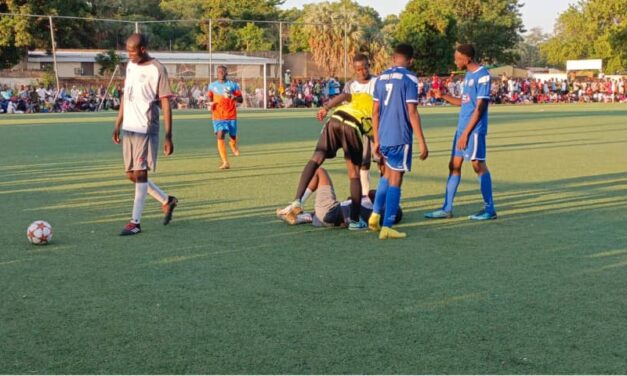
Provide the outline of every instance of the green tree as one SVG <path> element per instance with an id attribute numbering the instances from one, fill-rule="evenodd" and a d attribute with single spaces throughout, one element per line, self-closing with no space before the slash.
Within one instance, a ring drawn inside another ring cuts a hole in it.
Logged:
<path id="1" fill-rule="evenodd" d="M 58 15 L 84 17 L 93 17 L 90 7 L 90 2 L 84 1 L 50 0 L 46 1 L 30 0 L 5 0 L 0 4 L 7 12 L 21 14 Z M 96 23 L 88 20 L 66 19 L 55 18 L 53 22 L 55 34 L 55 38 L 58 48 L 82 48 L 93 47 L 93 42 L 97 34 Z M 6 25 L 6 19 L 15 19 L 14 23 L 26 23 L 18 30 L 14 28 L 5 28 L 0 32 L 15 31 L 15 38 L 20 38 L 23 42 L 16 41 L 16 45 L 26 46 L 30 48 L 51 49 L 49 17 L 22 17 L 2 16 L 2 26 Z"/>
<path id="2" fill-rule="evenodd" d="M 356 53 L 363 53 L 369 56 L 375 71 L 379 71 L 388 64 L 389 56 L 389 47 L 382 33 L 383 24 L 377 12 L 373 8 L 361 6 L 354 1 L 346 0 L 331 2 L 323 2 L 315 4 L 306 4 L 303 8 L 302 15 L 297 21 L 302 24 L 291 25 L 290 34 L 290 51 L 307 51 L 311 52 L 313 60 L 321 66 L 325 66 L 329 75 L 344 74 L 345 56 L 349 62 Z"/>
<path id="3" fill-rule="evenodd" d="M 407 4 L 405 9 L 400 15 L 394 36 L 396 41 L 410 44 L 414 47 L 415 53 L 414 69 L 421 75 L 427 75 L 435 72 L 446 73 L 452 70 L 454 46 L 456 40 L 457 26 L 452 8 L 443 1 L 413 0 Z"/>
<path id="4" fill-rule="evenodd" d="M 304 9 L 292 8 L 284 11 L 281 15 L 281 19 L 291 23 L 284 26 L 284 31 L 287 26 L 287 32 L 283 32 L 287 37 L 284 44 L 286 52 L 309 52 L 308 36 L 303 31 L 303 26 L 298 24 L 293 24 L 293 22 L 302 22 L 304 17 Z"/>
<path id="5" fill-rule="evenodd" d="M 116 67 L 123 63 L 123 57 L 117 53 L 114 49 L 109 49 L 108 51 L 96 55 L 95 58 L 96 63 L 100 65 L 99 75 L 104 75 L 107 73 L 112 73 L 115 71 Z"/>
<path id="6" fill-rule="evenodd" d="M 266 51 L 271 49 L 273 44 L 269 39 L 265 37 L 264 33 L 264 29 L 257 26 L 253 23 L 249 22 L 245 27 L 237 30 L 238 40 L 237 47 L 242 50 L 247 52 L 254 51 Z"/>
<path id="7" fill-rule="evenodd" d="M 572 5 L 558 17 L 553 36 L 540 46 L 541 53 L 546 59 L 548 63 L 563 68 L 567 60 L 580 59 L 603 59 L 605 70 L 608 74 L 627 70 L 627 0 L 588 0 Z"/>
<path id="8" fill-rule="evenodd" d="M 517 58 L 515 50 L 521 39 L 520 33 L 524 32 L 523 24 L 520 12 L 521 5 L 518 0 L 446 0 L 453 10 L 457 23 L 457 43 L 471 43 L 475 45 L 478 54 L 477 59 L 485 63 L 513 63 Z"/>
<path id="9" fill-rule="evenodd" d="M 519 57 L 515 64 L 522 67 L 540 67 L 546 65 L 546 61 L 541 55 L 539 46 L 547 40 L 549 36 L 538 27 L 533 28 L 524 36 L 523 41 L 520 42 L 516 52 Z"/>
<path id="10" fill-rule="evenodd" d="M 519 0 L 411 0 L 401 14 L 395 33 L 395 40 L 399 42 L 407 42 L 413 45 L 417 52 L 416 68 L 424 74 L 436 72 L 445 73 L 452 67 L 452 59 L 455 43 L 473 43 L 477 50 L 477 60 L 486 63 L 512 63 L 517 59 L 516 48 L 520 40 L 520 33 L 524 31 L 521 17 Z"/>
<path id="11" fill-rule="evenodd" d="M 27 53 L 27 47 L 32 43 L 32 38 L 29 30 L 30 20 L 28 17 L 22 17 L 0 16 L 0 69 L 4 69 L 12 67 L 18 63 L 23 55 Z M 14 1 L 8 0 L 0 4 L 0 12 L 6 13 L 29 14 L 31 10 L 29 4 L 19 5 Z"/>
<path id="12" fill-rule="evenodd" d="M 285 0 L 214 0 L 210 1 L 202 0 L 162 0 L 160 4 L 161 8 L 168 13 L 184 19 L 212 19 L 212 50 L 233 50 L 238 48 L 238 30 L 247 26 L 246 22 L 233 22 L 229 20 L 248 20 L 252 21 L 263 20 L 276 20 L 280 14 L 279 5 L 283 4 Z M 199 47 L 207 48 L 209 39 L 209 22 L 203 22 L 195 32 L 196 42 Z M 265 26 L 259 26 L 265 29 Z"/>
<path id="13" fill-rule="evenodd" d="M 387 46 L 392 46 L 395 42 L 394 37 L 396 33 L 397 28 L 400 21 L 399 16 L 395 15 L 388 15 L 383 21 L 383 26 L 381 30 L 381 33 L 384 39 Z"/>

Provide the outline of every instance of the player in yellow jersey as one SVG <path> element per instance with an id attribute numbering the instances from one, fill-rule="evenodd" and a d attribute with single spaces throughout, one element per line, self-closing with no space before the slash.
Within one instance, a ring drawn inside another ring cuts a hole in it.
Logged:
<path id="1" fill-rule="evenodd" d="M 349 230 L 367 230 L 367 224 L 360 217 L 362 194 L 362 186 L 360 175 L 360 170 L 366 160 L 369 165 L 370 155 L 369 142 L 364 142 L 372 133 L 372 118 L 373 102 L 372 97 L 376 80 L 369 72 L 370 67 L 368 59 L 365 55 L 359 54 L 353 58 L 353 64 L 356 80 L 347 85 L 349 89 L 340 95 L 335 97 L 323 107 L 317 115 L 318 119 L 322 121 L 330 109 L 336 107 L 334 112 L 324 126 L 313 155 L 302 172 L 294 201 L 287 207 L 276 212 L 285 216 L 288 221 L 294 218 L 302 212 L 302 202 L 310 193 L 306 188 L 325 159 L 335 157 L 339 149 L 343 149 L 350 181 L 351 203 Z M 363 189 L 366 194 L 368 189 Z"/>

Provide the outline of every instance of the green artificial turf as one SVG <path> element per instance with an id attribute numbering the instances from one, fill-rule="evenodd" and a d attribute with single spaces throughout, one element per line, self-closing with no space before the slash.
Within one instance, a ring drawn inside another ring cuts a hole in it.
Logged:
<path id="1" fill-rule="evenodd" d="M 154 181 L 181 201 L 170 226 L 163 227 L 159 204 L 148 198 L 140 235 L 126 239 L 117 235 L 131 215 L 134 187 L 123 174 L 121 147 L 110 142 L 114 113 L 0 116 L 0 219 L 0 373 L 125 374 L 235 373 L 352 374 L 490 373 L 495 374 L 626 374 L 627 365 L 627 105 L 492 106 L 487 153 L 499 219 L 488 223 L 470 222 L 465 218 L 483 206 L 473 168 L 466 164 L 454 211 L 455 219 L 429 222 L 421 214 L 441 206 L 457 108 L 420 109 L 431 156 L 423 163 L 415 157 L 413 171 L 407 175 L 402 189 L 403 223 L 397 227 L 409 234 L 406 240 L 378 241 L 376 234 L 286 225 L 275 218 L 274 211 L 292 200 L 301 170 L 310 156 L 321 128 L 311 111 L 241 113 L 241 157 L 231 158 L 232 170 L 219 172 L 215 144 L 206 112 L 175 112 L 174 156 L 160 157 Z M 40 218 L 49 221 L 54 229 L 54 241 L 46 246 L 30 246 L 25 235 L 28 224 Z M 326 161 L 340 199 L 349 195 L 343 160 Z"/>

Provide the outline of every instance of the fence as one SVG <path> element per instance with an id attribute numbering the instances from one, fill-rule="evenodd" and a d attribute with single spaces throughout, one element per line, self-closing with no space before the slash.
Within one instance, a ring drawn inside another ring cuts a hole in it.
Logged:
<path id="1" fill-rule="evenodd" d="M 345 81 L 349 79 L 348 56 L 356 51 L 348 45 L 349 28 L 338 21 L 336 25 L 277 21 L 260 21 L 216 19 L 139 21 L 41 15 L 24 15 L 0 13 L 0 17 L 21 18 L 28 16 L 34 38 L 27 57 L 7 74 L 13 82 L 53 84 L 58 94 L 63 88 L 69 91 L 71 86 L 82 86 L 86 91 L 102 85 L 109 87 L 109 91 L 121 84 L 124 76 L 123 61 L 118 63 L 115 59 L 124 58 L 125 41 L 132 32 L 140 32 L 148 36 L 150 54 L 166 66 L 173 89 L 180 98 L 179 107 L 198 107 L 207 84 L 216 78 L 217 65 L 227 65 L 230 79 L 238 82 L 246 98 L 244 106 L 254 108 L 310 106 L 319 105 L 330 90 L 329 77 L 339 77 Z M 308 42 L 300 32 L 305 28 L 334 36 L 331 53 L 321 57 L 308 51 Z"/>

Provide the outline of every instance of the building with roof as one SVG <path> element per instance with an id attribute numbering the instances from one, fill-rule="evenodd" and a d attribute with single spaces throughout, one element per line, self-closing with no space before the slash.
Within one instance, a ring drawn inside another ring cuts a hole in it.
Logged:
<path id="1" fill-rule="evenodd" d="M 263 57 L 248 56 L 226 53 L 190 52 L 166 52 L 150 51 L 150 55 L 159 60 L 166 68 L 171 77 L 179 77 L 193 79 L 209 79 L 210 68 L 214 73 L 210 76 L 214 78 L 217 65 L 226 65 L 233 76 L 251 78 L 280 78 L 278 59 Z M 96 56 L 105 52 L 101 50 L 57 50 L 56 55 L 58 75 L 60 79 L 97 76 L 100 67 L 96 60 Z M 28 52 L 28 59 L 26 63 L 26 69 L 30 71 L 44 70 L 54 63 L 53 56 L 42 49 Z M 117 54 L 124 58 L 128 57 L 125 51 L 117 51 Z"/>

